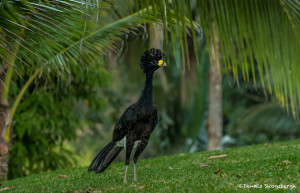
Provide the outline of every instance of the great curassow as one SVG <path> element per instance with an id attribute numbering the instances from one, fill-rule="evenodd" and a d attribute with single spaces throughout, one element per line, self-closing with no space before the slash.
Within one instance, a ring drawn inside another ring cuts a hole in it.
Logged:
<path id="1" fill-rule="evenodd" d="M 127 171 L 130 160 L 130 156 L 133 148 L 136 144 L 137 146 L 135 153 L 133 157 L 133 182 L 136 182 L 136 165 L 138 158 L 145 148 L 147 146 L 149 138 L 157 123 L 157 110 L 153 101 L 153 90 L 152 81 L 154 72 L 162 66 L 166 66 L 166 63 L 162 60 L 163 56 L 161 50 L 152 48 L 152 49 L 146 51 L 142 57 L 140 63 L 141 68 L 146 75 L 146 79 L 144 88 L 138 101 L 127 108 L 117 123 L 114 129 L 112 141 L 102 149 L 94 159 L 89 167 L 88 171 L 94 171 L 98 173 L 103 172 L 112 162 L 123 149 L 125 145 L 126 154 L 125 167 L 125 172 L 123 184 L 127 184 Z"/>

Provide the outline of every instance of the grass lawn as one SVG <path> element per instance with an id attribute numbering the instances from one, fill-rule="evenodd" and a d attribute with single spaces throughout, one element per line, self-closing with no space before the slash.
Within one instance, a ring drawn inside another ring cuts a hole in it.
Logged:
<path id="1" fill-rule="evenodd" d="M 202 152 L 190 154 L 188 153 L 169 156 L 159 157 L 152 159 L 140 160 L 137 165 L 137 183 L 131 184 L 132 174 L 132 165 L 129 166 L 128 185 L 122 185 L 124 170 L 124 163 L 113 163 L 104 173 L 96 174 L 93 172 L 87 172 L 87 167 L 77 168 L 43 173 L 13 180 L 2 183 L 0 190 L 9 186 L 15 187 L 3 192 L 112 192 L 210 192 L 214 191 L 221 192 L 300 192 L 299 174 L 300 158 L 300 140 L 264 145 L 258 145 L 245 147 L 233 148 L 216 151 Z M 213 159 L 209 159 L 210 156 L 226 155 L 227 156 Z M 66 178 L 58 178 L 59 174 L 68 176 Z"/>

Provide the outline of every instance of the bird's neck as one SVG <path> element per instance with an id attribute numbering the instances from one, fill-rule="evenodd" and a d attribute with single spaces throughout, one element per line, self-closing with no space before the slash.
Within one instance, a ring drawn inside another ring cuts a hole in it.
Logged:
<path id="1" fill-rule="evenodd" d="M 150 72 L 146 73 L 146 79 L 144 89 L 143 88 L 142 93 L 138 101 L 139 102 L 153 102 L 153 90 L 152 81 L 154 72 Z"/>

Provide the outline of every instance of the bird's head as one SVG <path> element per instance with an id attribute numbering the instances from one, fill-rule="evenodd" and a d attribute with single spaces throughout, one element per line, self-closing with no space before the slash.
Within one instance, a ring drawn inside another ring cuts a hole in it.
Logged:
<path id="1" fill-rule="evenodd" d="M 140 64 L 142 69 L 144 73 L 151 72 L 153 72 L 162 66 L 166 66 L 166 64 L 162 59 L 164 55 L 161 51 L 160 49 L 156 49 L 152 48 L 149 50 L 145 51 L 143 56 L 141 58 Z"/>

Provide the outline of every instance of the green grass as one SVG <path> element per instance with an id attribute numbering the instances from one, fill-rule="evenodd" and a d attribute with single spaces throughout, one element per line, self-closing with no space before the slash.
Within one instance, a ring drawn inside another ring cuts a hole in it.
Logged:
<path id="1" fill-rule="evenodd" d="M 153 159 L 139 160 L 137 167 L 137 178 L 138 182 L 134 184 L 131 183 L 132 173 L 132 165 L 129 166 L 128 185 L 123 185 L 124 163 L 113 163 L 104 173 L 96 174 L 93 172 L 87 172 L 87 167 L 77 168 L 43 173 L 13 180 L 3 183 L 0 187 L 0 189 L 9 186 L 16 187 L 7 191 L 16 192 L 84 192 L 88 189 L 92 192 L 176 192 L 210 192 L 214 191 L 221 192 L 300 192 L 299 178 L 300 140 L 277 143 L 273 145 L 260 145 L 227 149 L 218 151 L 203 152 L 188 154 L 188 153 L 170 156 L 158 157 Z M 273 185 L 296 185 L 295 189 L 271 188 L 266 188 L 264 184 Z M 239 184 L 253 185 L 257 184 L 262 186 L 262 189 L 254 188 L 240 188 Z M 222 154 L 227 154 L 226 157 L 214 159 L 207 159 L 211 156 Z M 68 176 L 68 178 L 58 178 L 58 174 L 63 174 Z M 213 164 L 208 167 L 201 167 L 200 164 Z M 285 159 L 293 163 L 284 163 Z M 220 167 L 220 172 L 216 174 L 215 173 Z"/>

